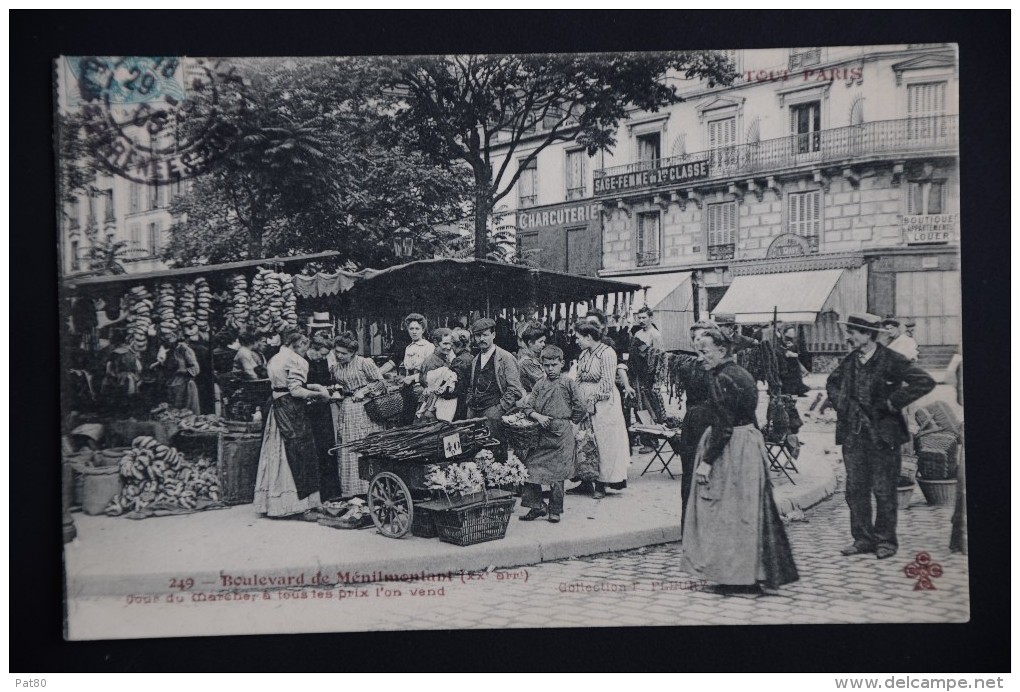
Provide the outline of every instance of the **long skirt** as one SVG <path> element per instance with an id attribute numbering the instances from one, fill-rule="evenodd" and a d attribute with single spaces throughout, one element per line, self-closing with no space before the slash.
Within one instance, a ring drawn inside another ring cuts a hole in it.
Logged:
<path id="1" fill-rule="evenodd" d="M 595 412 L 591 419 L 600 458 L 599 481 L 611 487 L 620 488 L 625 487 L 630 460 L 630 445 L 618 389 L 614 386 L 611 390 L 611 398 L 597 403 Z M 582 391 L 585 395 L 589 395 L 598 386 L 594 383 L 580 383 Z"/>
<path id="2" fill-rule="evenodd" d="M 167 384 L 167 400 L 171 407 L 179 409 L 187 409 L 196 414 L 202 414 L 198 388 L 193 377 L 189 375 L 175 374 Z"/>
<path id="3" fill-rule="evenodd" d="M 683 569 L 715 583 L 726 585 L 753 585 L 759 582 L 772 589 L 799 579 L 792 554 L 775 502 L 766 469 L 766 448 L 761 434 L 754 425 L 735 426 L 730 442 L 713 464 L 708 484 L 693 486 L 683 532 L 683 554 L 681 562 Z M 695 466 L 701 463 L 711 431 L 710 427 L 700 440 Z"/>
<path id="4" fill-rule="evenodd" d="M 277 406 L 270 406 L 269 414 L 266 419 L 255 489 L 254 506 L 257 514 L 277 517 L 298 514 L 321 506 L 320 493 L 316 491 L 300 499 L 299 494 L 288 459 L 284 436 L 277 421 Z"/>
<path id="5" fill-rule="evenodd" d="M 365 402 L 346 398 L 340 406 L 333 406 L 334 418 L 334 427 L 337 431 L 338 442 L 342 442 L 345 446 L 338 450 L 339 474 L 342 495 L 347 498 L 357 495 L 367 494 L 369 482 L 359 478 L 358 461 L 359 455 L 346 445 L 361 440 L 370 434 L 385 430 L 383 425 L 372 421 L 365 411 Z"/>

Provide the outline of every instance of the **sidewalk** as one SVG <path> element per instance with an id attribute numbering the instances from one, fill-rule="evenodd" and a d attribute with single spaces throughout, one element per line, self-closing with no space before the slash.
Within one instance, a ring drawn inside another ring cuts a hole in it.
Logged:
<path id="1" fill-rule="evenodd" d="M 658 464 L 641 476 L 652 456 L 647 454 L 633 456 L 626 490 L 600 499 L 568 495 L 561 523 L 553 525 L 541 519 L 527 524 L 516 519 L 522 512 L 518 502 L 505 539 L 466 547 L 410 536 L 397 540 L 383 537 L 372 527 L 360 530 L 340 530 L 309 523 L 256 518 L 250 504 L 180 516 L 156 517 L 142 520 L 73 514 L 79 537 L 64 549 L 69 598 L 166 593 L 174 580 L 194 579 L 194 588 L 209 591 L 236 589 L 226 577 L 275 577 L 292 577 L 291 586 L 310 585 L 317 572 L 327 576 L 335 584 L 339 572 L 370 579 L 373 572 L 396 574 L 461 572 L 525 565 L 681 540 L 680 462 L 675 458 L 670 467 L 677 478 L 657 472 Z M 775 498 L 782 514 L 797 518 L 797 512 L 824 500 L 836 491 L 837 464 L 831 426 L 808 419 L 801 436 L 804 445 L 792 483 L 783 476 L 772 472 Z M 798 400 L 805 410 L 813 399 Z"/>

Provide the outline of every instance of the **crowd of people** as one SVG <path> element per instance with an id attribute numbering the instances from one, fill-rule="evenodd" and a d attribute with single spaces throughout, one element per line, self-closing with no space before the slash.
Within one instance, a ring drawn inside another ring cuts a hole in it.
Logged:
<path id="1" fill-rule="evenodd" d="M 626 488 L 632 445 L 650 442 L 629 434 L 635 411 L 649 411 L 657 422 L 667 415 L 649 360 L 663 349 L 663 340 L 648 307 L 636 312 L 634 328 L 610 327 L 606 314 L 594 309 L 570 326 L 568 343 L 539 322 L 523 321 L 515 325 L 516 353 L 499 345 L 497 321 L 480 317 L 469 326 L 430 328 L 424 315 L 411 312 L 401 323 L 406 338 L 383 364 L 360 354 L 361 340 L 352 332 L 283 330 L 271 338 L 245 331 L 224 337 L 213 347 L 191 326 L 167 333 L 150 352 L 138 354 L 124 335 L 116 332 L 102 356 L 99 391 L 111 412 L 128 414 L 148 402 L 165 401 L 175 408 L 206 414 L 227 403 L 216 382 L 267 383 L 262 447 L 256 481 L 255 510 L 261 516 L 318 521 L 323 502 L 366 496 L 369 483 L 359 476 L 358 456 L 349 445 L 387 427 L 367 414 L 366 405 L 376 395 L 399 392 L 404 404 L 395 425 L 484 418 L 500 461 L 514 451 L 529 469 L 529 482 L 523 487 L 521 520 L 559 522 L 565 508 L 564 495 L 585 495 L 597 500 Z M 670 441 L 681 460 L 683 567 L 727 592 L 779 587 L 797 579 L 797 570 L 771 491 L 765 443 L 756 418 L 759 393 L 755 377 L 735 362 L 734 353 L 760 343 L 763 334 L 743 335 L 728 315 L 691 326 L 691 344 L 697 355 L 684 362 L 685 408 L 679 435 Z M 843 445 L 853 542 L 842 554 L 873 553 L 884 559 L 896 553 L 896 481 L 900 465 L 900 446 L 908 437 L 901 411 L 933 388 L 932 378 L 915 364 L 918 352 L 909 321 L 854 314 L 844 323 L 852 351 L 828 378 L 827 393 L 838 418 L 837 443 Z M 799 397 L 806 393 L 796 327 L 778 327 L 771 336 L 779 360 L 783 392 Z M 519 411 L 540 427 L 537 441 L 524 448 L 515 445 L 502 418 Z M 92 386 L 93 374 L 76 359 L 71 368 Z M 871 495 L 879 505 L 873 519 Z"/>

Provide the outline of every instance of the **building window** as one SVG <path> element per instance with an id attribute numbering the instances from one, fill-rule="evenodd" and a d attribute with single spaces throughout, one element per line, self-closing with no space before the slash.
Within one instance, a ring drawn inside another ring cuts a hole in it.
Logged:
<path id="1" fill-rule="evenodd" d="M 802 154 L 818 151 L 820 146 L 821 114 L 821 101 L 812 101 L 790 106 L 791 126 L 791 131 L 795 138 L 795 153 Z"/>
<path id="2" fill-rule="evenodd" d="M 537 191 L 538 187 L 537 168 L 537 160 L 533 158 L 524 168 L 518 181 L 519 197 L 519 207 L 531 207 L 537 205 Z"/>
<path id="3" fill-rule="evenodd" d="M 566 200 L 573 200 L 580 199 L 586 196 L 586 161 L 587 157 L 586 152 L 582 149 L 566 151 Z"/>
<path id="4" fill-rule="evenodd" d="M 130 247 L 133 249 L 142 249 L 142 225 L 139 223 L 133 223 L 129 225 Z"/>
<path id="5" fill-rule="evenodd" d="M 141 200 L 140 202 L 141 194 L 141 184 L 133 182 L 129 183 L 129 213 L 136 213 L 141 211 Z"/>
<path id="6" fill-rule="evenodd" d="M 812 251 L 817 251 L 819 246 L 819 239 L 821 224 L 821 194 L 820 190 L 789 194 L 788 223 L 788 232 L 802 236 L 808 240 Z"/>
<path id="7" fill-rule="evenodd" d="M 116 219 L 114 205 L 114 193 L 113 188 L 103 191 L 102 195 L 104 200 L 104 223 L 108 224 L 115 223 Z"/>
<path id="8" fill-rule="evenodd" d="M 789 62 L 789 69 L 794 70 L 821 63 L 821 47 L 812 47 L 810 48 L 802 48 L 790 49 Z"/>
<path id="9" fill-rule="evenodd" d="M 719 51 L 732 67 L 738 74 L 741 72 L 741 63 L 740 59 L 741 55 L 741 51 L 737 50 L 725 50 L 723 51 Z"/>
<path id="10" fill-rule="evenodd" d="M 70 230 L 76 230 L 80 228 L 80 222 L 81 206 L 80 199 L 76 198 L 70 202 L 69 221 L 68 226 Z"/>
<path id="11" fill-rule="evenodd" d="M 87 201 L 88 206 L 87 210 L 86 227 L 87 232 L 91 233 L 95 231 L 97 226 L 96 213 L 96 200 L 95 200 L 94 192 L 89 194 Z"/>
<path id="12" fill-rule="evenodd" d="M 637 266 L 641 267 L 659 265 L 661 253 L 661 228 L 659 212 L 638 214 L 637 243 Z"/>
<path id="13" fill-rule="evenodd" d="M 708 121 L 708 137 L 711 165 L 715 168 L 725 168 L 735 163 L 736 128 L 736 116 L 723 119 Z"/>
<path id="14" fill-rule="evenodd" d="M 148 249 L 150 255 L 154 256 L 158 255 L 162 248 L 162 222 L 157 221 L 155 222 L 149 223 L 149 239 L 148 237 L 149 245 Z"/>
<path id="15" fill-rule="evenodd" d="M 80 269 L 81 263 L 79 254 L 80 250 L 78 241 L 76 240 L 70 242 L 71 262 L 71 267 L 72 271 L 76 271 Z"/>
<path id="16" fill-rule="evenodd" d="M 947 82 L 942 81 L 907 85 L 907 92 L 908 139 L 926 139 L 945 134 L 946 94 Z"/>
<path id="17" fill-rule="evenodd" d="M 943 181 L 925 181 L 923 182 L 910 182 L 908 187 L 907 210 L 907 215 L 921 215 L 942 214 L 946 211 L 945 196 L 945 186 Z"/>
<path id="18" fill-rule="evenodd" d="M 708 260 L 733 259 L 734 255 L 737 221 L 737 202 L 707 204 Z"/>
<path id="19" fill-rule="evenodd" d="M 661 133 L 657 132 L 637 136 L 638 158 L 638 162 L 654 164 L 661 156 Z"/>

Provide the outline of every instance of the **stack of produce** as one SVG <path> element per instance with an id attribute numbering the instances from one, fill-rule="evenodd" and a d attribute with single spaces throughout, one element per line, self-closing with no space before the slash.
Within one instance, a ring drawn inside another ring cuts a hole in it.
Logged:
<path id="1" fill-rule="evenodd" d="M 153 325 L 152 313 L 154 306 L 151 294 L 145 286 L 133 286 L 127 294 L 128 305 L 127 330 L 131 344 L 138 353 L 144 353 L 147 347 L 149 330 Z"/>
<path id="2" fill-rule="evenodd" d="M 266 278 L 271 272 L 263 268 L 259 268 L 251 283 L 250 300 L 250 308 L 253 315 L 252 326 L 256 333 L 267 334 L 273 332 L 274 316 L 270 311 L 270 290 Z M 278 307 L 277 318 L 282 311 L 278 308 L 282 307 L 282 302 Z"/>
<path id="3" fill-rule="evenodd" d="M 186 282 L 179 287 L 177 294 L 177 299 L 176 314 L 182 326 L 188 326 L 193 324 L 197 324 L 196 303 L 196 286 L 194 282 Z"/>
<path id="4" fill-rule="evenodd" d="M 162 422 L 178 423 L 185 418 L 196 415 L 189 409 L 179 409 L 171 408 L 167 402 L 163 402 L 149 411 L 155 421 Z"/>
<path id="5" fill-rule="evenodd" d="M 277 275 L 280 280 L 281 292 L 283 302 L 282 313 L 282 317 L 287 323 L 290 329 L 297 329 L 298 325 L 297 306 L 297 299 L 293 283 L 293 278 L 290 274 L 280 273 Z"/>
<path id="6" fill-rule="evenodd" d="M 190 462 L 174 448 L 159 443 L 154 437 L 140 436 L 134 439 L 131 448 L 126 451 L 119 464 L 119 473 L 123 480 L 123 487 L 106 508 L 106 513 L 111 516 L 157 507 L 172 509 L 196 509 L 200 500 L 219 501 L 221 492 L 214 461 L 202 455 L 194 462 Z"/>
<path id="7" fill-rule="evenodd" d="M 361 440 L 346 445 L 359 454 L 363 455 L 393 459 L 412 459 L 444 456 L 441 448 L 444 438 L 459 434 L 461 453 L 473 453 L 492 441 L 484 417 L 450 423 L 441 420 L 428 425 L 402 428 L 372 434 Z"/>
<path id="8" fill-rule="evenodd" d="M 165 339 L 170 334 L 178 331 L 180 327 L 180 322 L 177 317 L 176 312 L 176 293 L 173 285 L 169 283 L 163 283 L 158 287 L 156 305 L 156 315 L 158 319 L 158 334 L 161 339 Z"/>
<path id="9" fill-rule="evenodd" d="M 220 432 L 225 433 L 230 431 L 217 414 L 212 414 L 198 415 L 192 414 L 183 417 L 179 420 L 178 424 L 181 429 L 193 432 Z"/>
<path id="10" fill-rule="evenodd" d="M 211 308 L 212 300 L 212 292 L 207 281 L 204 277 L 200 277 L 195 282 L 196 310 L 196 321 L 200 331 L 204 333 L 208 334 L 210 330 L 209 320 L 212 312 Z"/>
<path id="11" fill-rule="evenodd" d="M 226 325 L 237 330 L 248 323 L 249 316 L 249 299 L 247 281 L 243 274 L 235 274 L 228 281 L 230 304 L 225 317 Z"/>

